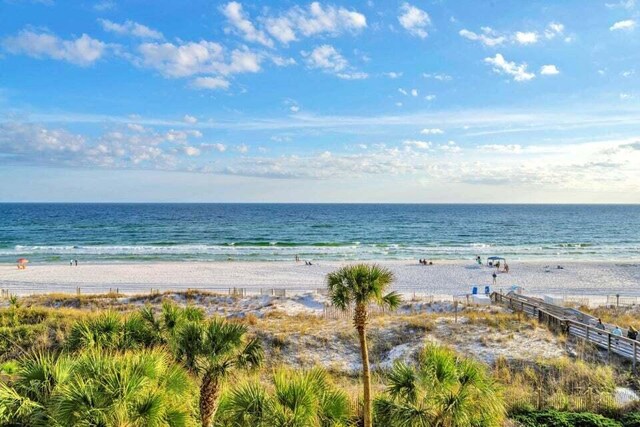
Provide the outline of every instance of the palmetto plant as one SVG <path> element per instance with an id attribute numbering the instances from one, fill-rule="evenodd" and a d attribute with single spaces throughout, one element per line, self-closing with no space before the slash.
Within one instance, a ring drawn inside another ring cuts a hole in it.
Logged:
<path id="1" fill-rule="evenodd" d="M 499 388 L 481 363 L 468 359 L 458 358 L 451 349 L 430 345 L 425 348 L 419 357 L 418 364 L 415 368 L 402 362 L 396 362 L 387 377 L 388 384 L 386 395 L 378 398 L 374 401 L 376 424 L 390 427 L 486 427 L 502 425 L 505 414 L 504 404 Z"/>
<path id="2" fill-rule="evenodd" d="M 346 394 L 337 388 L 329 381 L 325 372 L 319 369 L 307 371 L 280 370 L 275 372 L 272 378 L 272 386 L 266 387 L 257 382 L 248 382 L 234 389 L 226 395 L 221 404 L 221 418 L 217 425 L 232 427 L 337 427 L 346 426 L 349 421 L 349 403 Z"/>
<path id="3" fill-rule="evenodd" d="M 192 418 L 194 397 L 194 387 L 186 371 L 174 363 L 170 355 L 160 350 L 150 350 L 120 353 L 111 353 L 92 350 L 71 357 L 65 356 L 56 357 L 39 355 L 31 356 L 23 361 L 13 386 L 0 385 L 0 425 L 48 426 L 160 426 L 184 426 L 195 425 Z"/>
<path id="4" fill-rule="evenodd" d="M 327 275 L 327 282 L 330 300 L 334 306 L 342 310 L 354 309 L 353 322 L 358 334 L 361 352 L 363 377 L 364 401 L 364 427 L 372 427 L 371 392 L 371 383 L 366 331 L 369 317 L 368 308 L 370 304 L 374 304 L 391 309 L 395 309 L 401 301 L 399 294 L 393 292 L 385 293 L 395 278 L 390 270 L 376 265 L 359 264 L 343 267 Z"/>
<path id="5" fill-rule="evenodd" d="M 247 330 L 246 326 L 217 318 L 206 321 L 187 321 L 177 327 L 172 342 L 176 359 L 180 362 L 190 371 L 199 378 L 200 384 L 199 404 L 201 423 L 203 427 L 209 427 L 214 419 L 218 407 L 224 379 L 236 369 L 249 369 L 258 366 L 263 360 L 263 350 L 258 340 L 246 338 Z"/>

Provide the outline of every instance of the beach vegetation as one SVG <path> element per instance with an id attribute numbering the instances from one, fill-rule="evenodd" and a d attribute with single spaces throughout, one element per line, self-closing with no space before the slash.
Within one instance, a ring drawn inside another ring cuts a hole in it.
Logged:
<path id="1" fill-rule="evenodd" d="M 350 403 L 346 393 L 332 383 L 326 371 L 317 368 L 310 370 L 295 370 L 282 368 L 274 371 L 267 384 L 254 380 L 245 382 L 229 390 L 223 398 L 219 410 L 221 414 L 215 425 L 234 427 L 269 427 L 273 426 L 302 427 L 340 427 L 350 425 L 351 417 Z"/>
<path id="2" fill-rule="evenodd" d="M 369 321 L 368 306 L 373 304 L 392 310 L 398 307 L 401 301 L 400 295 L 395 292 L 387 292 L 394 279 L 393 273 L 388 269 L 377 265 L 357 264 L 338 269 L 327 276 L 327 283 L 331 304 L 341 310 L 346 311 L 353 308 L 353 322 L 358 334 L 361 355 L 364 398 L 363 419 L 364 427 L 372 427 L 372 409 L 371 378 L 367 337 L 367 325 Z"/>
<path id="3" fill-rule="evenodd" d="M 457 356 L 455 352 L 448 348 L 429 344 L 420 354 L 415 367 L 398 360 L 385 377 L 386 392 L 374 401 L 376 425 L 392 427 L 436 426 L 449 427 L 476 427 L 501 426 L 504 420 L 506 412 L 500 386 L 492 377 L 486 367 L 477 361 Z"/>

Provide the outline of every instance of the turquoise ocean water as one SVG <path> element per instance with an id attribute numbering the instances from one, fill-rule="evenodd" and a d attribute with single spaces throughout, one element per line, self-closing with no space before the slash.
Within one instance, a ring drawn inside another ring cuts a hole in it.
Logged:
<path id="1" fill-rule="evenodd" d="M 512 259 L 617 260 L 640 261 L 640 205 L 409 205 L 387 204 L 0 204 L 0 262 L 13 262 L 19 256 L 42 262 L 66 262 L 71 258 L 99 262 L 238 260 L 291 260 L 296 256 L 313 259 L 471 259 L 477 255 L 501 255 Z"/>

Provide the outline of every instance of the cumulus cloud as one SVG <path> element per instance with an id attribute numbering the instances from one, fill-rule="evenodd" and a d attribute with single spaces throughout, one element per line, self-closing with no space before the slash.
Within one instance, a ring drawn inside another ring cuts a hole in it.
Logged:
<path id="1" fill-rule="evenodd" d="M 428 141 L 418 140 L 406 140 L 402 142 L 404 146 L 418 149 L 423 150 L 427 150 L 431 148 L 432 144 L 432 143 Z"/>
<path id="2" fill-rule="evenodd" d="M 235 31 L 239 32 L 246 41 L 258 43 L 268 47 L 273 47 L 273 41 L 262 31 L 257 29 L 248 17 L 244 13 L 242 5 L 235 1 L 227 3 L 222 9 L 222 12 L 232 26 Z"/>
<path id="3" fill-rule="evenodd" d="M 515 39 L 517 43 L 525 45 L 537 43 L 538 39 L 538 37 L 537 33 L 533 32 L 521 32 L 519 31 L 515 33 Z"/>
<path id="4" fill-rule="evenodd" d="M 199 89 L 218 90 L 220 89 L 225 90 L 229 88 L 230 82 L 224 78 L 220 77 L 196 77 L 192 82 L 192 87 Z"/>
<path id="5" fill-rule="evenodd" d="M 315 48 L 310 52 L 301 51 L 301 53 L 305 60 L 307 67 L 313 69 L 319 69 L 325 72 L 333 74 L 342 79 L 351 80 L 360 79 L 364 79 L 368 77 L 367 73 L 360 72 L 353 70 L 349 63 L 333 46 L 325 44 Z"/>
<path id="6" fill-rule="evenodd" d="M 199 42 L 185 42 L 181 44 L 165 43 L 143 43 L 137 48 L 140 55 L 138 62 L 141 66 L 155 69 L 167 77 L 186 77 L 199 74 L 218 74 L 223 76 L 240 73 L 254 73 L 260 71 L 262 57 L 249 49 L 235 49 L 227 54 L 224 47 L 219 43 L 203 40 Z M 219 86 L 224 89 L 224 84 Z"/>
<path id="7" fill-rule="evenodd" d="M 556 22 L 552 22 L 547 25 L 547 26 L 544 32 L 545 37 L 548 39 L 552 39 L 559 35 L 563 34 L 565 28 L 563 24 Z"/>
<path id="8" fill-rule="evenodd" d="M 540 42 L 542 38 L 549 40 L 554 39 L 555 37 L 563 35 L 565 29 L 564 25 L 558 22 L 550 22 L 543 30 L 537 31 L 529 31 L 499 32 L 490 27 L 481 27 L 481 32 L 474 32 L 467 29 L 463 29 L 459 31 L 459 35 L 470 40 L 479 42 L 488 47 L 494 47 L 503 45 L 507 43 L 522 45 L 531 45 Z"/>
<path id="9" fill-rule="evenodd" d="M 444 132 L 442 129 L 438 128 L 425 128 L 420 131 L 421 134 L 429 135 L 430 134 L 435 135 L 444 134 Z"/>
<path id="10" fill-rule="evenodd" d="M 387 72 L 383 73 L 383 75 L 391 79 L 396 79 L 402 77 L 403 73 L 401 72 Z"/>
<path id="11" fill-rule="evenodd" d="M 527 64 L 525 63 L 517 64 L 511 61 L 507 61 L 502 55 L 498 53 L 493 57 L 488 57 L 483 60 L 492 66 L 493 71 L 499 74 L 505 74 L 511 76 L 514 80 L 519 82 L 531 80 L 531 79 L 535 78 L 535 74 L 527 71 Z"/>
<path id="12" fill-rule="evenodd" d="M 367 19 L 362 13 L 342 7 L 327 5 L 323 6 L 320 2 L 312 2 L 307 9 L 295 6 L 279 15 L 262 16 L 266 32 L 281 43 L 286 44 L 297 40 L 301 37 L 309 37 L 319 35 L 326 35 L 335 36 L 347 32 L 356 32 L 367 27 Z"/>
<path id="13" fill-rule="evenodd" d="M 21 31 L 15 36 L 5 38 L 3 42 L 4 49 L 13 54 L 24 54 L 28 56 L 40 59 L 47 58 L 66 61 L 81 66 L 89 66 L 102 57 L 105 53 L 107 48 L 106 44 L 85 34 L 75 39 L 68 40 L 64 40 L 55 35 L 44 32 L 37 32 L 25 29 Z"/>
<path id="14" fill-rule="evenodd" d="M 492 28 L 488 27 L 482 27 L 482 33 L 476 33 L 466 29 L 459 30 L 459 35 L 463 37 L 473 41 L 477 41 L 481 42 L 484 46 L 492 47 L 500 45 L 506 42 L 507 38 L 504 36 L 498 35 Z"/>
<path id="15" fill-rule="evenodd" d="M 540 74 L 543 75 L 556 75 L 560 73 L 558 69 L 555 65 L 549 64 L 551 65 L 543 65 L 540 70 Z"/>
<path id="16" fill-rule="evenodd" d="M 188 124 L 194 124 L 198 122 L 198 120 L 196 117 L 187 114 L 183 117 L 183 121 Z"/>
<path id="17" fill-rule="evenodd" d="M 626 19 L 628 20 L 624 20 L 616 22 L 608 29 L 611 31 L 619 31 L 623 30 L 626 31 L 630 31 L 634 29 L 636 25 L 636 21 L 632 19 Z"/>
<path id="18" fill-rule="evenodd" d="M 403 3 L 400 8 L 400 15 L 398 16 L 398 20 L 401 26 L 407 30 L 411 35 L 425 39 L 428 35 L 427 28 L 432 24 L 428 13 L 427 12 L 408 3 Z"/>
<path id="19" fill-rule="evenodd" d="M 132 36 L 145 39 L 163 39 L 164 37 L 162 33 L 146 26 L 130 20 L 125 21 L 124 23 L 120 24 L 104 19 L 99 19 L 99 21 L 105 31 L 111 32 L 122 35 Z"/>

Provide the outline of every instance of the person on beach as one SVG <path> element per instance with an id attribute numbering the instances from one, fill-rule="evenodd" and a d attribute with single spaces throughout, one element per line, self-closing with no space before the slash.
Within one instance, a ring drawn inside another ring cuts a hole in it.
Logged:
<path id="1" fill-rule="evenodd" d="M 78 266 L 78 261 L 76 258 L 74 261 L 74 265 L 77 266 Z"/>
<path id="2" fill-rule="evenodd" d="M 70 260 L 70 266 L 73 266 L 73 260 Z"/>
<path id="3" fill-rule="evenodd" d="M 480 256 L 478 255 L 476 258 L 476 263 L 477 261 L 478 265 L 482 265 L 482 261 Z"/>
<path id="4" fill-rule="evenodd" d="M 495 286 L 497 282 L 497 276 L 496 272 L 493 272 L 492 276 L 493 278 L 493 285 Z"/>
<path id="5" fill-rule="evenodd" d="M 622 331 L 619 326 L 616 325 L 614 329 L 612 330 L 612 334 L 616 336 L 622 337 L 623 334 Z"/>
<path id="6" fill-rule="evenodd" d="M 606 328 L 604 324 L 602 322 L 600 318 L 599 317 L 598 322 L 595 327 L 598 329 L 605 330 Z"/>
<path id="7" fill-rule="evenodd" d="M 509 267 L 507 263 L 505 261 L 504 267 L 504 271 L 505 273 L 509 273 Z"/>
<path id="8" fill-rule="evenodd" d="M 634 327 L 630 325 L 628 328 L 627 336 L 629 339 L 636 340 L 637 338 L 638 332 Z"/>

